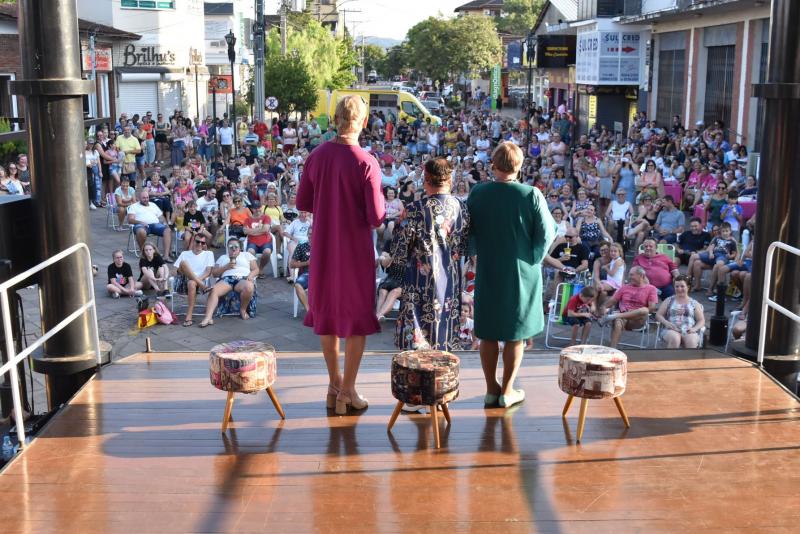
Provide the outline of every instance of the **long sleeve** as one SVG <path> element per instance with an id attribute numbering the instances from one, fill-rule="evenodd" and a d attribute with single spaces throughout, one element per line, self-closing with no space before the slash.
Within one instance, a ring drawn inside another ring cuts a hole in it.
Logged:
<path id="1" fill-rule="evenodd" d="M 380 171 L 376 163 L 375 165 L 370 165 L 365 169 L 367 173 L 366 179 L 363 191 L 366 211 L 365 211 L 368 224 L 373 227 L 379 226 L 385 217 L 385 203 L 382 191 Z M 298 192 L 298 203 L 300 199 Z"/>
<path id="2" fill-rule="evenodd" d="M 557 226 L 550 212 L 547 208 L 547 203 L 541 192 L 537 188 L 533 188 L 532 193 L 532 199 L 535 213 L 533 221 L 534 226 L 532 232 L 534 247 L 534 263 L 541 263 L 555 238 L 557 230 Z"/>
<path id="3" fill-rule="evenodd" d="M 392 265 L 396 266 L 404 270 L 408 261 L 409 251 L 414 249 L 421 217 L 418 205 L 415 203 L 408 207 L 406 221 L 393 241 L 391 247 Z"/>

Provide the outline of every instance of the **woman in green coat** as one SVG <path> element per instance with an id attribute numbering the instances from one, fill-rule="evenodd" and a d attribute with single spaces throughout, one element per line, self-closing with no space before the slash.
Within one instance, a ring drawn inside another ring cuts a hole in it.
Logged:
<path id="1" fill-rule="evenodd" d="M 522 151 L 514 143 L 504 142 L 497 147 L 491 157 L 495 181 L 478 184 L 472 190 L 467 202 L 471 219 L 471 247 L 477 254 L 477 264 L 474 306 L 474 335 L 481 340 L 480 351 L 482 365 L 487 385 L 485 404 L 509 407 L 524 400 L 524 391 L 512 388 L 522 359 L 525 340 L 538 334 L 545 328 L 542 301 L 541 264 L 556 233 L 556 225 L 547 207 L 546 201 L 539 189 L 519 183 L 517 177 L 523 161 Z M 504 341 L 502 385 L 497 382 L 496 376 L 500 341 Z"/>

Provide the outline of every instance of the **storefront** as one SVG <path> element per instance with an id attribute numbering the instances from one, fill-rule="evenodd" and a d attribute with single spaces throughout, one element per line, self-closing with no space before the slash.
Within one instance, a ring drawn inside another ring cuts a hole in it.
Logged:
<path id="1" fill-rule="evenodd" d="M 112 115 L 112 105 L 113 75 L 113 63 L 112 42 L 98 42 L 92 43 L 91 39 L 81 37 L 81 47 L 82 79 L 95 79 L 95 93 L 84 97 L 84 113 L 89 117 L 106 117 Z"/>
<path id="2" fill-rule="evenodd" d="M 576 58 L 576 81 L 578 85 L 578 98 L 577 109 L 579 134 L 588 133 L 593 127 L 603 125 L 619 133 L 626 133 L 638 108 L 639 87 L 645 72 L 646 44 L 650 35 L 646 28 L 620 26 L 608 20 L 600 19 L 578 28 Z"/>

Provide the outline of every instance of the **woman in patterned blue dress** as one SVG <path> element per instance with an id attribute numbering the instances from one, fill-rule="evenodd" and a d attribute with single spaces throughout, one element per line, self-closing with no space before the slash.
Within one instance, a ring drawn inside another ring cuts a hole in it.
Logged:
<path id="1" fill-rule="evenodd" d="M 425 197 L 408 205 L 405 218 L 392 247 L 392 263 L 404 267 L 405 274 L 402 289 L 401 306 L 396 328 L 395 343 L 400 349 L 424 349 L 455 350 L 460 348 L 460 315 L 462 284 L 461 258 L 466 254 L 469 225 L 469 217 L 465 204 L 450 194 L 452 168 L 445 158 L 433 158 L 426 163 L 424 182 Z"/>

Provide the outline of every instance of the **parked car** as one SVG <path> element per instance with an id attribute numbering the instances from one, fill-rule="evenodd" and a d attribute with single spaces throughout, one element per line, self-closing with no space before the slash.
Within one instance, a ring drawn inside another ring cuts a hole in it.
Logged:
<path id="1" fill-rule="evenodd" d="M 444 108 L 444 104 L 438 99 L 433 99 L 427 98 L 429 99 L 422 99 L 421 101 L 424 106 L 432 113 L 440 113 Z"/>
<path id="2" fill-rule="evenodd" d="M 378 80 L 378 76 L 376 71 L 374 70 L 370 70 L 367 76 L 367 83 L 373 84 L 377 82 Z"/>

